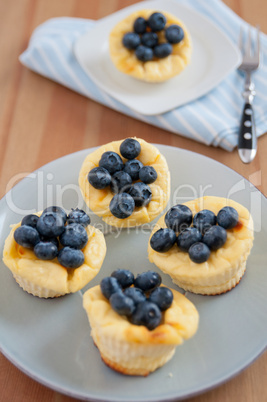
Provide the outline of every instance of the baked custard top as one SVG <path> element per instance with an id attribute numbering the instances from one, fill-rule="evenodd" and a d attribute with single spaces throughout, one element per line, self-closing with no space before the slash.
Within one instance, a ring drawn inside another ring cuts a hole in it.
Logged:
<path id="1" fill-rule="evenodd" d="M 5 264 L 15 275 L 19 275 L 35 284 L 35 285 L 55 291 L 59 293 L 72 293 L 81 289 L 96 276 L 100 269 L 104 260 L 106 253 L 106 243 L 103 235 L 101 231 L 90 225 L 86 227 L 88 237 L 88 241 L 86 245 L 82 250 L 84 254 L 85 262 L 79 267 L 74 269 L 66 268 L 59 264 L 56 258 L 53 260 L 41 260 L 37 258 L 32 250 L 23 247 L 16 243 L 14 236 L 14 232 L 20 225 L 20 223 L 13 225 L 5 242 L 3 256 L 3 260 Z"/>
<path id="2" fill-rule="evenodd" d="M 191 209 L 193 216 L 198 212 L 204 209 L 210 210 L 217 215 L 220 209 L 226 206 L 231 206 L 237 210 L 239 217 L 238 225 L 231 229 L 227 229 L 227 239 L 224 245 L 216 251 L 212 251 L 208 260 L 204 263 L 198 264 L 191 260 L 188 253 L 180 250 L 176 244 L 169 251 L 162 253 L 157 252 L 151 248 L 149 239 L 148 250 L 149 261 L 154 263 L 164 272 L 168 274 L 175 279 L 180 280 L 184 283 L 209 284 L 211 286 L 218 283 L 227 276 L 229 280 L 235 274 L 236 270 L 248 255 L 252 246 L 254 237 L 253 230 L 253 220 L 248 210 L 240 204 L 232 200 L 219 197 L 207 196 L 183 203 Z M 164 221 L 165 215 L 159 219 L 152 232 L 151 237 L 159 228 L 167 228 Z"/>
<path id="3" fill-rule="evenodd" d="M 132 215 L 124 219 L 117 219 L 110 211 L 109 206 L 110 202 L 114 195 L 111 191 L 109 187 L 101 190 L 96 189 L 89 183 L 87 178 L 88 174 L 91 170 L 99 165 L 99 161 L 103 153 L 107 151 L 112 151 L 120 154 L 120 145 L 124 140 L 111 142 L 98 148 L 98 149 L 87 156 L 82 165 L 79 176 L 79 185 L 86 203 L 93 212 L 100 217 L 107 223 L 112 226 L 121 227 L 132 227 L 144 224 L 150 222 L 160 214 L 166 206 L 170 195 L 170 174 L 166 160 L 156 147 L 139 138 L 134 138 L 141 144 L 141 151 L 139 155 L 136 159 L 140 160 L 144 166 L 151 166 L 157 171 L 157 177 L 156 181 L 149 185 L 152 192 L 152 198 L 148 205 L 140 207 L 135 207 Z M 127 160 L 122 157 L 123 163 Z"/>
<path id="4" fill-rule="evenodd" d="M 134 325 L 124 316 L 120 315 L 113 310 L 108 300 L 103 295 L 99 285 L 87 290 L 83 297 L 83 305 L 88 315 L 90 322 L 91 328 L 101 328 L 102 334 L 119 340 L 141 344 L 169 344 L 178 345 L 182 343 L 184 339 L 188 339 L 194 335 L 198 326 L 199 315 L 194 305 L 184 296 L 171 288 L 174 297 L 171 307 L 163 313 L 162 323 L 152 331 L 143 326 Z"/>
<path id="5" fill-rule="evenodd" d="M 135 78 L 149 82 L 162 82 L 167 80 L 182 72 L 189 63 L 191 58 L 192 48 L 192 41 L 189 33 L 183 22 L 171 14 L 163 11 L 162 13 L 167 19 L 166 27 L 175 24 L 181 26 L 184 32 L 184 38 L 180 43 L 172 45 L 173 49 L 172 54 L 165 58 L 161 59 L 155 59 L 145 62 L 139 61 L 135 55 L 134 51 L 130 50 L 123 46 L 122 40 L 124 35 L 133 30 L 134 21 L 139 17 L 142 17 L 146 19 L 155 11 L 145 9 L 136 11 L 117 24 L 112 30 L 109 37 L 109 49 L 111 59 L 118 70 Z M 162 30 L 159 34 L 159 42 L 165 42 L 164 33 Z"/>

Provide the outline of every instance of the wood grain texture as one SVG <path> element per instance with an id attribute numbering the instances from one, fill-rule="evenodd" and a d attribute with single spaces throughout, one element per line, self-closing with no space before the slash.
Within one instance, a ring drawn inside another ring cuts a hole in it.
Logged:
<path id="1" fill-rule="evenodd" d="M 136 2 L 132 0 L 18 0 L 0 0 L 0 48 L 1 52 L 0 75 L 0 196 L 4 196 L 11 179 L 18 175 L 23 176 L 58 157 L 89 147 L 100 145 L 109 141 L 136 135 L 150 142 L 160 143 L 194 151 L 210 157 L 230 167 L 248 179 L 267 196 L 267 157 L 267 135 L 259 139 L 258 155 L 250 165 L 241 164 L 236 150 L 230 154 L 223 150 L 206 146 L 148 125 L 102 106 L 36 74 L 23 67 L 18 60 L 18 56 L 26 47 L 32 31 L 37 26 L 49 18 L 60 16 L 68 16 L 97 19 Z M 267 376 L 267 354 L 265 353 L 246 370 L 230 381 L 204 394 L 190 399 L 189 402 L 235 402 L 239 400 L 243 402 L 263 402 L 267 400 L 266 380 Z M 70 402 L 76 399 L 62 395 L 39 384 L 21 372 L 1 354 L 0 356 L 0 402 Z M 254 25 L 259 22 L 262 31 L 267 32 L 267 3 L 263 0 L 225 0 L 225 3 L 244 19 Z"/>

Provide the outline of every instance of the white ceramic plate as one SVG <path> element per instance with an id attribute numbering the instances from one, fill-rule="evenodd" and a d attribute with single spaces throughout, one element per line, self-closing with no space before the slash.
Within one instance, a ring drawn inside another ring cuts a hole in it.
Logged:
<path id="1" fill-rule="evenodd" d="M 0 337 L 1 351 L 20 369 L 41 383 L 61 392 L 83 399 L 119 402 L 138 401 L 149 402 L 176 400 L 202 392 L 227 380 L 251 363 L 266 348 L 267 320 L 267 294 L 266 290 L 267 276 L 266 264 L 267 254 L 267 200 L 241 176 L 217 162 L 197 154 L 175 148 L 159 145 L 159 149 L 166 157 L 171 171 L 172 183 L 170 205 L 203 195 L 214 195 L 232 198 L 250 208 L 255 224 L 255 243 L 247 265 L 247 271 L 240 284 L 230 292 L 220 296 L 205 296 L 188 294 L 188 298 L 194 302 L 200 314 L 200 324 L 197 334 L 176 349 L 175 355 L 170 362 L 146 378 L 124 376 L 113 371 L 102 362 L 90 336 L 90 330 L 87 317 L 82 307 L 81 292 L 56 299 L 45 300 L 34 297 L 21 290 L 6 267 L 1 262 L 0 269 Z M 1 251 L 11 223 L 19 222 L 24 214 L 39 210 L 48 205 L 56 204 L 68 209 L 75 206 L 84 207 L 77 183 L 78 172 L 85 157 L 91 150 L 85 150 L 62 158 L 50 163 L 20 182 L 0 202 L 0 233 Z M 159 270 L 147 260 L 147 244 L 149 236 L 149 227 L 140 228 L 107 235 L 107 256 L 99 274 L 86 288 L 98 284 L 103 277 L 108 275 L 116 268 L 128 268 L 136 274 L 151 269 Z M 164 284 L 176 288 L 167 275 L 162 275 Z M 99 226 L 102 221 L 93 215 L 93 222 Z"/>
<path id="2" fill-rule="evenodd" d="M 98 21 L 90 31 L 78 39 L 74 46 L 74 52 L 78 61 L 84 70 L 98 86 L 116 99 L 135 111 L 145 115 L 151 115 L 160 114 L 193 100 L 205 94 L 217 85 L 233 70 L 240 64 L 241 60 L 239 51 L 222 31 L 217 28 L 212 22 L 201 14 L 176 2 L 163 0 L 141 2 L 132 6 L 128 7 Z M 108 47 L 108 39 L 111 29 L 121 20 L 136 10 L 146 8 L 161 11 L 166 11 L 175 15 L 184 22 L 192 36 L 193 44 L 193 51 L 191 63 L 181 74 L 163 83 L 153 84 L 139 81 L 122 73 L 117 70 L 110 59 Z"/>

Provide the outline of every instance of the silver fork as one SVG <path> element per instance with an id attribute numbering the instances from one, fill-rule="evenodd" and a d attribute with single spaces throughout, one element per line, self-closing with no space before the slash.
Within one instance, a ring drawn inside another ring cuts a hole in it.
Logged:
<path id="1" fill-rule="evenodd" d="M 252 40 L 252 31 L 250 26 L 248 30 L 248 36 L 245 44 L 243 46 L 244 38 L 244 31 L 242 27 L 240 28 L 239 44 L 240 51 L 242 52 L 243 58 L 241 65 L 239 66 L 239 70 L 245 74 L 245 80 L 244 91 L 242 95 L 245 101 L 241 122 L 238 141 L 238 152 L 241 159 L 244 163 L 250 163 L 255 158 L 257 150 L 257 141 L 254 114 L 252 106 L 253 101 L 256 94 L 255 87 L 251 78 L 252 72 L 256 70 L 259 66 L 260 60 L 260 43 L 259 26 L 257 26 L 254 40 Z"/>

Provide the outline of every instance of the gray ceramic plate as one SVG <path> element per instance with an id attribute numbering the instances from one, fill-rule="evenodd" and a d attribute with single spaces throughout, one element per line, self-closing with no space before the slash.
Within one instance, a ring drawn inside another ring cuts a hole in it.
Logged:
<path id="1" fill-rule="evenodd" d="M 172 180 L 171 205 L 204 195 L 214 195 L 232 198 L 246 206 L 252 213 L 255 225 L 255 243 L 247 264 L 247 271 L 240 284 L 228 294 L 207 297 L 188 293 L 188 298 L 194 302 L 200 314 L 200 323 L 197 335 L 177 348 L 174 358 L 163 367 L 146 378 L 129 377 L 118 374 L 104 365 L 90 337 L 90 330 L 86 315 L 82 307 L 82 292 L 51 300 L 38 299 L 21 290 L 14 280 L 9 270 L 1 262 L 0 273 L 0 333 L 1 351 L 20 369 L 38 381 L 56 390 L 78 398 L 100 401 L 164 401 L 181 399 L 204 391 L 225 381 L 239 372 L 252 362 L 266 348 L 267 320 L 267 272 L 266 268 L 267 250 L 267 201 L 257 189 L 235 172 L 212 160 L 197 154 L 175 148 L 159 145 L 159 149 L 168 159 Z M 0 202 L 0 236 L 2 253 L 4 240 L 9 232 L 9 225 L 21 220 L 24 215 L 52 204 L 60 205 L 67 209 L 77 206 L 84 207 L 77 183 L 78 173 L 84 158 L 91 150 L 85 150 L 59 159 L 38 170 L 15 186 Z M 88 286 L 96 285 L 116 268 L 127 268 L 137 273 L 150 269 L 158 270 L 147 259 L 147 244 L 150 227 L 146 227 L 120 232 L 108 233 L 109 229 L 105 227 L 108 252 L 100 273 Z M 172 286 L 169 276 L 162 275 L 164 284 Z M 102 228 L 101 221 L 92 215 L 95 224 Z"/>

